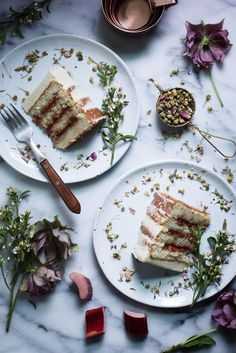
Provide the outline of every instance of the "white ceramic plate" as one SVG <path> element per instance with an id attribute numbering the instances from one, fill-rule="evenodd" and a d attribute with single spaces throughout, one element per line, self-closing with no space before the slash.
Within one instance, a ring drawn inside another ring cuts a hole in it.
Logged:
<path id="1" fill-rule="evenodd" d="M 160 190 L 169 194 L 194 206 L 202 208 L 206 205 L 211 216 L 211 223 L 201 239 L 201 251 L 209 250 L 207 238 L 222 229 L 223 219 L 227 218 L 228 230 L 232 233 L 236 233 L 235 217 L 236 211 L 236 196 L 230 186 L 220 177 L 216 174 L 195 164 L 181 161 L 162 161 L 157 163 L 150 164 L 131 171 L 126 175 L 120 178 L 106 197 L 101 206 L 96 217 L 93 234 L 94 249 L 99 263 L 107 279 L 121 292 L 127 296 L 139 302 L 158 307 L 181 307 L 190 305 L 192 301 L 193 289 L 179 289 L 179 293 L 174 294 L 174 287 L 183 282 L 182 277 L 177 273 L 159 268 L 151 265 L 138 263 L 133 257 L 131 253 L 137 241 L 141 222 L 146 213 L 147 206 L 151 203 L 154 193 L 151 189 L 155 183 L 160 183 Z M 223 266 L 223 275 L 219 286 L 210 286 L 202 300 L 215 294 L 223 288 L 232 280 L 236 273 L 236 252 L 229 257 L 229 263 Z M 233 200 L 230 204 L 231 208 L 228 212 L 221 210 L 214 193 L 216 188 L 228 200 Z M 187 176 L 189 172 L 197 173 L 210 183 L 209 191 L 202 190 L 202 184 L 198 181 L 191 180 Z M 135 271 L 131 282 L 120 281 L 120 272 L 124 266 Z M 119 235 L 112 244 L 108 239 L 105 230 L 110 221 L 112 225 L 112 234 Z M 182 175 L 182 179 L 175 180 L 172 185 L 168 177 L 177 169 L 178 175 Z M 113 257 L 113 253 L 120 250 L 121 257 L 119 261 Z M 156 287 L 161 291 L 156 296 L 152 291 Z M 184 189 L 185 193 L 181 195 L 177 190 Z M 120 249 L 123 243 L 127 243 L 127 247 Z"/>
<path id="2" fill-rule="evenodd" d="M 127 96 L 129 104 L 124 110 L 124 120 L 121 125 L 121 132 L 128 134 L 135 135 L 138 126 L 139 118 L 139 103 L 135 86 L 133 76 L 127 66 L 116 54 L 106 47 L 94 41 L 72 35 L 62 35 L 60 34 L 41 37 L 24 43 L 12 51 L 4 58 L 0 62 L 0 103 L 9 104 L 13 100 L 9 97 L 17 96 L 17 102 L 15 102 L 18 109 L 22 111 L 21 106 L 22 99 L 25 95 L 24 90 L 31 92 L 39 83 L 53 65 L 53 58 L 59 58 L 61 48 L 68 49 L 73 48 L 75 53 L 69 58 L 62 57 L 60 62 L 72 75 L 76 83 L 82 90 L 86 94 L 93 100 L 99 108 L 106 93 L 104 89 L 99 83 L 96 73 L 92 71 L 93 65 L 89 65 L 87 61 L 89 56 L 97 62 L 103 61 L 117 66 L 118 72 L 114 81 L 114 85 L 122 87 Z M 43 131 L 32 123 L 30 117 L 27 117 L 28 122 L 34 126 L 34 139 L 36 144 L 40 144 L 42 150 L 66 183 L 72 183 L 87 180 L 101 174 L 110 168 L 111 151 L 107 149 L 103 152 L 103 142 L 100 133 L 94 133 L 89 137 L 75 144 L 69 149 L 65 151 L 61 151 L 53 148 L 51 141 Z M 46 182 L 47 180 L 35 162 L 31 160 L 27 164 L 22 158 L 18 149 L 25 145 L 17 143 L 15 139 L 1 121 L 0 124 L 0 154 L 6 162 L 21 173 L 35 179 Z M 23 65 L 25 55 L 32 52 L 37 49 L 41 52 L 45 51 L 49 54 L 40 59 L 33 69 L 32 73 L 26 77 L 22 78 L 26 73 L 15 71 L 15 68 Z M 117 147 L 113 166 L 125 154 L 131 142 L 126 143 L 120 143 Z M 96 152 L 98 158 L 94 161 L 85 160 L 92 152 Z M 83 61 L 78 61 L 76 54 L 77 51 L 81 51 L 83 55 Z M 76 158 L 82 154 L 84 164 Z M 66 167 L 64 171 L 60 169 L 66 162 Z M 94 83 L 89 82 L 91 77 L 94 79 Z M 27 78 L 32 76 L 30 82 Z"/>

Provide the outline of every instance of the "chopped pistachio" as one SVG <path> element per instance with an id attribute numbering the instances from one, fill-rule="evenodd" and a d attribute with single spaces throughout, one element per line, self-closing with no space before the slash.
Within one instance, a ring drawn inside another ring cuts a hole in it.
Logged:
<path id="1" fill-rule="evenodd" d="M 178 189 L 178 193 L 184 195 L 185 194 L 185 190 L 183 189 Z"/>
<path id="2" fill-rule="evenodd" d="M 211 193 L 214 194 L 217 198 L 217 199 L 216 203 L 220 205 L 220 209 L 226 211 L 224 212 L 228 212 L 231 208 L 231 205 L 232 201 L 228 201 L 228 200 L 224 198 L 223 194 L 221 193 L 220 193 L 216 188 L 214 192 Z"/>
<path id="3" fill-rule="evenodd" d="M 204 190 L 209 190 L 210 186 L 210 185 L 202 176 L 197 173 L 189 172 L 187 176 L 190 180 L 194 180 L 200 182 Z"/>
<path id="4" fill-rule="evenodd" d="M 129 282 L 131 281 L 133 276 L 135 273 L 135 271 L 130 269 L 126 266 L 122 267 L 122 268 L 120 272 L 120 276 L 119 281 L 122 282 Z"/>
<path id="5" fill-rule="evenodd" d="M 178 174 L 177 173 L 177 169 L 175 169 L 174 172 L 169 175 L 169 179 L 171 183 L 174 183 L 175 180 L 182 179 L 182 176 Z"/>
<path id="6" fill-rule="evenodd" d="M 157 183 L 153 184 L 153 185 L 150 189 L 151 192 L 154 192 L 160 190 L 160 184 L 158 183 Z"/>
<path id="7" fill-rule="evenodd" d="M 113 227 L 112 222 L 109 222 L 106 226 L 106 228 L 104 230 L 106 234 L 107 238 L 111 243 L 115 241 L 114 240 L 118 239 L 119 237 L 119 235 L 114 233 L 113 231 Z"/>
<path id="8" fill-rule="evenodd" d="M 205 98 L 205 101 L 203 105 L 204 107 L 206 103 L 211 99 L 211 95 L 209 94 L 207 94 Z"/>
<path id="9" fill-rule="evenodd" d="M 62 164 L 60 168 L 60 171 L 68 171 L 69 170 L 68 166 L 68 162 L 67 162 L 63 164 Z"/>
<path id="10" fill-rule="evenodd" d="M 76 56 L 78 60 L 78 61 L 82 61 L 83 60 L 83 56 L 82 51 L 78 51 L 76 52 Z"/>
<path id="11" fill-rule="evenodd" d="M 113 258 L 119 260 L 121 259 L 121 256 L 119 252 L 114 252 L 113 254 Z"/>
<path id="12" fill-rule="evenodd" d="M 234 178 L 234 176 L 232 170 L 227 166 L 224 168 L 223 168 L 221 173 L 224 174 L 226 174 L 226 178 L 228 182 L 228 183 L 232 183 L 232 182 Z"/>
<path id="13" fill-rule="evenodd" d="M 122 206 L 122 202 L 124 201 L 116 199 L 114 201 L 114 205 L 118 207 L 119 208 L 123 207 Z"/>
<path id="14" fill-rule="evenodd" d="M 177 76 L 179 74 L 180 70 L 177 68 L 178 69 L 173 69 L 170 74 L 171 78 L 173 76 Z"/>
<path id="15" fill-rule="evenodd" d="M 203 145 L 200 144 L 199 143 L 194 151 L 201 155 L 205 154 L 204 153 L 204 149 Z"/>

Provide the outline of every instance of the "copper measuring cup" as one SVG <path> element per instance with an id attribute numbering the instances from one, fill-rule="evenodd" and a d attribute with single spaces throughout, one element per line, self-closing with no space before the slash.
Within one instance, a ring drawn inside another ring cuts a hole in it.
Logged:
<path id="1" fill-rule="evenodd" d="M 162 123 L 162 125 L 168 128 L 172 128 L 172 131 L 178 132 L 190 126 L 192 130 L 198 132 L 216 151 L 222 156 L 226 159 L 232 158 L 235 157 L 236 153 L 236 148 L 235 151 L 232 155 L 228 155 L 221 151 L 210 139 L 210 138 L 214 138 L 225 141 L 231 143 L 236 147 L 236 143 L 234 140 L 224 137 L 218 136 L 202 130 L 196 125 L 192 123 L 193 116 L 196 110 L 196 105 L 195 100 L 192 94 L 187 90 L 181 87 L 170 88 L 168 89 L 164 89 L 157 83 L 152 79 L 152 78 L 148 80 L 153 83 L 160 93 L 157 100 L 156 105 L 156 109 L 157 115 Z M 192 103 L 192 115 L 181 124 L 176 125 L 167 123 L 160 115 L 159 112 L 159 108 L 162 100 L 162 96 L 167 92 L 174 90 L 180 90 L 184 92 L 187 92 L 190 97 L 191 97 Z"/>

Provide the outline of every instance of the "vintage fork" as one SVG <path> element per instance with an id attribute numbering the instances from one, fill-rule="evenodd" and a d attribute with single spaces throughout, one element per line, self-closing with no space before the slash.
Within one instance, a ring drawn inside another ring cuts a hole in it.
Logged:
<path id="1" fill-rule="evenodd" d="M 29 145 L 36 160 L 47 176 L 50 181 L 53 185 L 60 196 L 70 210 L 75 213 L 80 213 L 81 209 L 80 203 L 72 192 L 64 183 L 57 173 L 35 144 L 32 138 L 33 133 L 33 129 L 28 123 L 21 113 L 10 103 L 12 110 L 8 107 L 4 108 L 0 111 L 0 114 L 15 137 L 18 141 L 23 142 Z"/>

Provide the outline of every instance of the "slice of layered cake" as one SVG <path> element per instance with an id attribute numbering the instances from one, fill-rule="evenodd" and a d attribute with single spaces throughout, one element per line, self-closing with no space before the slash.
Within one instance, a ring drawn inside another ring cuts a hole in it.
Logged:
<path id="1" fill-rule="evenodd" d="M 68 72 L 59 66 L 50 70 L 46 76 L 31 94 L 27 97 L 23 103 L 23 108 L 32 118 L 35 123 L 44 129 L 44 130 L 52 140 L 56 148 L 65 149 L 80 139 L 93 129 L 105 122 L 105 118 L 101 110 L 94 106 L 90 98 L 83 94 L 75 85 L 73 80 Z"/>
<path id="2" fill-rule="evenodd" d="M 191 253 L 195 246 L 196 242 L 195 231 L 198 227 L 205 228 L 210 224 L 210 215 L 206 212 L 191 206 L 164 193 L 160 192 L 154 195 L 154 198 L 147 210 L 146 216 L 141 225 L 138 242 L 132 254 L 140 261 L 146 263 L 150 263 L 158 266 L 176 271 L 181 272 L 191 263 Z"/>

